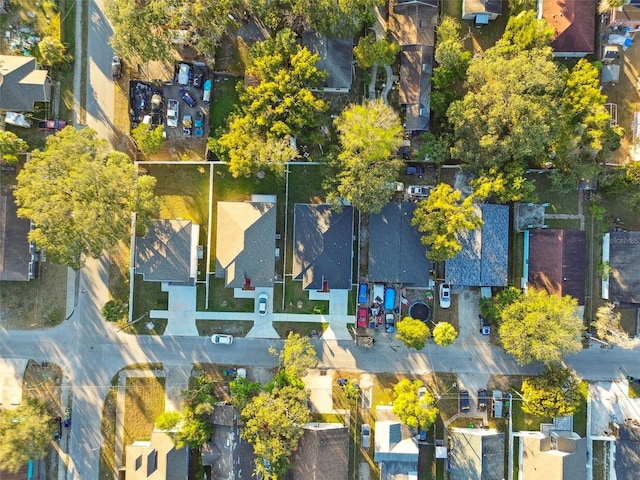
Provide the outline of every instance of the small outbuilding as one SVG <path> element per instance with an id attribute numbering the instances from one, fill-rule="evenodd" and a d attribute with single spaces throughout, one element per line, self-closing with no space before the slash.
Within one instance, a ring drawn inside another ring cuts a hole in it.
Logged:
<path id="1" fill-rule="evenodd" d="M 603 275 L 602 286 L 602 298 L 618 304 L 622 307 L 640 307 L 640 232 L 613 231 L 604 235 L 603 242 L 602 264 L 608 266 L 605 270 L 608 275 Z"/>

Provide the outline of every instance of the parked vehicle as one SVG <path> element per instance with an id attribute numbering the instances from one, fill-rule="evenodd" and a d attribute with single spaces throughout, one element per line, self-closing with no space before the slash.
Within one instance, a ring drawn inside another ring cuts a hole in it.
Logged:
<path id="1" fill-rule="evenodd" d="M 449 284 L 444 283 L 440 284 L 439 291 L 439 297 L 440 307 L 444 309 L 450 308 L 451 304 L 451 288 Z"/>
<path id="2" fill-rule="evenodd" d="M 421 178 L 424 176 L 425 170 L 424 166 L 419 164 L 417 165 L 408 165 L 405 169 L 405 175 L 410 176 L 418 176 L 416 177 Z"/>
<path id="3" fill-rule="evenodd" d="M 385 310 L 393 310 L 395 307 L 395 289 L 392 287 L 388 287 L 385 289 L 384 298 L 384 306 Z"/>
<path id="4" fill-rule="evenodd" d="M 208 103 L 210 102 L 210 98 L 212 86 L 212 82 L 211 79 L 207 79 L 204 83 L 203 90 L 203 101 L 204 103 Z"/>
<path id="5" fill-rule="evenodd" d="M 365 283 L 361 283 L 359 284 L 358 303 L 359 303 L 363 304 L 367 302 L 368 298 L 368 285 Z"/>
<path id="6" fill-rule="evenodd" d="M 192 134 L 193 123 L 191 115 L 184 115 L 182 121 L 183 131 L 183 135 L 186 136 L 191 136 Z"/>
<path id="7" fill-rule="evenodd" d="M 180 86 L 181 85 L 185 86 L 189 84 L 190 70 L 190 66 L 187 64 L 181 63 L 178 69 L 177 82 Z"/>
<path id="8" fill-rule="evenodd" d="M 220 345 L 231 345 L 233 342 L 233 337 L 232 335 L 224 334 L 213 334 L 211 337 L 211 341 L 213 344 Z"/>
<path id="9" fill-rule="evenodd" d="M 359 307 L 358 309 L 357 322 L 357 326 L 360 327 L 364 328 L 368 327 L 368 308 L 364 307 Z"/>
<path id="10" fill-rule="evenodd" d="M 412 186 L 409 186 L 407 190 L 407 194 L 414 197 L 423 197 L 425 198 L 429 196 L 431 191 L 433 188 L 432 186 L 422 185 L 416 185 Z"/>
<path id="11" fill-rule="evenodd" d="M 66 121 L 54 119 L 55 120 L 39 121 L 38 126 L 39 130 L 47 131 L 58 131 L 64 129 L 67 125 Z"/>
<path id="12" fill-rule="evenodd" d="M 193 133 L 194 137 L 198 137 L 199 138 L 203 136 L 203 119 L 204 119 L 203 115 L 201 111 L 197 111 L 195 115 L 194 122 L 194 131 Z"/>
<path id="13" fill-rule="evenodd" d="M 189 106 L 193 108 L 197 105 L 197 102 L 192 98 L 187 90 L 183 89 L 182 88 L 179 92 L 179 93 L 183 101 Z"/>
<path id="14" fill-rule="evenodd" d="M 362 447 L 365 448 L 369 448 L 370 444 L 371 428 L 369 424 L 363 424 L 361 427 Z"/>
<path id="15" fill-rule="evenodd" d="M 487 407 L 487 390 L 485 389 L 479 389 L 478 392 L 478 410 L 481 411 L 485 411 Z"/>
<path id="16" fill-rule="evenodd" d="M 427 431 L 419 427 L 418 430 L 418 441 L 425 442 L 427 439 Z"/>
<path id="17" fill-rule="evenodd" d="M 112 79 L 117 79 L 121 78 L 122 65 L 121 58 L 117 56 L 113 56 L 111 66 Z"/>
<path id="18" fill-rule="evenodd" d="M 177 127 L 179 118 L 179 104 L 178 100 L 173 99 L 169 99 L 167 109 L 167 121 L 166 123 L 168 127 Z"/>
<path id="19" fill-rule="evenodd" d="M 204 75 L 202 72 L 198 72 L 193 75 L 193 85 L 195 88 L 199 88 L 199 89 L 203 87 L 203 79 Z"/>
<path id="20" fill-rule="evenodd" d="M 395 330 L 395 317 L 393 313 L 387 313 L 385 316 L 385 331 L 388 333 L 393 333 Z"/>
<path id="21" fill-rule="evenodd" d="M 497 418 L 502 418 L 503 402 L 502 403 L 503 393 L 497 389 L 492 392 L 492 404 L 491 409 L 492 417 Z"/>
<path id="22" fill-rule="evenodd" d="M 470 396 L 468 391 L 466 390 L 460 390 L 459 393 L 459 411 L 462 413 L 468 413 L 470 410 Z"/>
<path id="23" fill-rule="evenodd" d="M 403 192 L 405 188 L 405 186 L 403 182 L 390 182 L 385 185 L 387 186 L 389 190 L 391 190 L 395 192 Z"/>
<path id="24" fill-rule="evenodd" d="M 258 313 L 261 317 L 262 316 L 266 315 L 267 311 L 268 298 L 268 294 L 266 293 L 261 293 L 258 298 Z"/>
<path id="25" fill-rule="evenodd" d="M 384 295 L 384 285 L 380 284 L 374 284 L 373 289 L 373 302 L 382 303 L 383 303 Z"/>

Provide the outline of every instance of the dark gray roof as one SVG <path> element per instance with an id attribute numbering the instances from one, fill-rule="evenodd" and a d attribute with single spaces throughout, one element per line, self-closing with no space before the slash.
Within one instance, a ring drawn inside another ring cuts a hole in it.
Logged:
<path id="1" fill-rule="evenodd" d="M 327 204 L 295 204 L 294 211 L 294 239 L 293 276 L 294 280 L 301 280 L 304 289 L 315 290 L 322 289 L 323 280 L 328 282 L 328 289 L 350 289 L 352 284 L 353 234 L 353 207 L 344 205 L 343 210 L 340 214 Z"/>
<path id="2" fill-rule="evenodd" d="M 15 111 L 19 112 L 26 111 L 31 113 L 34 109 L 34 102 L 46 102 L 50 101 L 51 86 L 47 71 L 38 69 L 35 58 L 31 57 L 0 55 L 0 110 Z"/>
<path id="3" fill-rule="evenodd" d="M 240 432 L 242 424 L 238 411 L 231 405 L 215 405 L 212 417 L 213 432 L 212 439 L 204 444 L 202 450 L 202 464 L 211 467 L 211 479 L 250 478 L 254 468 L 255 455 L 252 446 L 241 437 Z"/>
<path id="4" fill-rule="evenodd" d="M 634 424 L 628 422 L 620 425 L 618 438 L 616 442 L 615 463 L 615 470 L 618 479 L 626 479 L 637 478 L 640 467 L 640 425 Z"/>
<path id="5" fill-rule="evenodd" d="M 610 232 L 609 247 L 609 264 L 611 272 L 609 278 L 609 299 L 618 302 L 636 304 L 640 304 L 640 232 Z"/>
<path id="6" fill-rule="evenodd" d="M 192 275 L 194 268 L 192 264 L 193 258 L 193 234 L 197 242 L 198 226 L 187 220 L 155 220 L 144 237 L 136 239 L 136 250 L 135 263 L 136 273 L 143 275 L 144 280 L 175 283 L 182 284 L 193 283 L 196 279 Z"/>
<path id="7" fill-rule="evenodd" d="M 464 5 L 464 9 L 463 14 L 469 14 L 473 13 L 476 14 L 481 13 L 502 14 L 502 0 L 465 0 Z"/>
<path id="8" fill-rule="evenodd" d="M 341 424 L 311 423 L 304 426 L 304 433 L 294 455 L 293 462 L 294 468 L 287 473 L 287 480 L 347 480 L 349 469 L 349 429 Z"/>
<path id="9" fill-rule="evenodd" d="M 27 238 L 30 228 L 30 221 L 17 217 L 17 207 L 15 203 L 13 195 L 6 196 L 2 195 L 0 198 L 0 281 L 25 281 L 29 280 L 29 266 L 30 256 L 29 243 Z"/>
<path id="10" fill-rule="evenodd" d="M 505 205 L 483 204 L 478 207 L 484 223 L 482 227 L 467 233 L 461 236 L 462 250 L 457 256 L 446 261 L 445 268 L 445 278 L 447 282 L 460 287 L 485 286 L 506 286 L 508 278 L 509 211 L 509 207 Z"/>
<path id="11" fill-rule="evenodd" d="M 385 405 L 380 405 L 376 407 L 376 417 L 374 443 L 375 447 L 374 460 L 376 463 L 385 462 L 384 470 L 388 473 L 399 474 L 417 471 L 417 465 L 419 453 L 418 446 L 411 432 L 407 426 L 401 423 L 398 417 L 394 414 L 391 406 Z"/>
<path id="12" fill-rule="evenodd" d="M 401 52 L 400 85 L 399 91 L 400 103 L 406 107 L 405 130 L 410 131 L 424 131 L 429 129 L 430 123 L 430 101 L 433 55 L 433 46 L 410 46 L 403 48 Z"/>
<path id="13" fill-rule="evenodd" d="M 401 202 L 391 202 L 384 207 L 380 213 L 370 215 L 369 234 L 369 265 L 368 276 L 370 281 L 382 283 L 399 283 L 421 287 L 428 286 L 430 266 L 430 262 L 426 257 L 427 247 L 422 244 L 420 240 L 421 235 L 416 228 L 411 225 L 413 214 L 417 206 L 415 203 Z"/>
<path id="14" fill-rule="evenodd" d="M 450 432 L 450 441 L 449 445 L 451 456 L 451 467 L 450 480 L 502 480 L 504 476 L 504 434 L 499 432 L 480 429 L 464 428 L 453 428 Z"/>
<path id="15" fill-rule="evenodd" d="M 252 287 L 273 287 L 275 264 L 276 204 L 263 202 L 218 202 L 217 212 L 216 245 L 216 277 L 225 279 L 225 286 L 232 288 L 242 288 L 245 283 L 245 278 L 250 279 Z"/>
<path id="16" fill-rule="evenodd" d="M 529 237 L 528 280 L 529 286 L 537 290 L 544 290 L 551 294 L 563 296 L 568 295 L 578 300 L 579 305 L 584 305 L 585 295 L 586 260 L 586 232 L 575 230 L 552 230 L 530 230 L 526 233 Z"/>
<path id="17" fill-rule="evenodd" d="M 353 67 L 353 39 L 329 38 L 314 31 L 304 31 L 302 38 L 302 44 L 312 53 L 320 55 L 317 64 L 318 70 L 325 70 L 328 74 L 322 85 L 326 89 L 348 90 L 351 88 Z"/>

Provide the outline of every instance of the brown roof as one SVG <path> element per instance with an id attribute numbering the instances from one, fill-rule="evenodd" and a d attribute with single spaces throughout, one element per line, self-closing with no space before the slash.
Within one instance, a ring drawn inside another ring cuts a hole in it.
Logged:
<path id="1" fill-rule="evenodd" d="M 433 6 L 429 6 L 419 2 L 407 2 L 397 1 L 391 10 L 389 17 L 389 29 L 398 45 L 402 47 L 410 45 L 421 45 L 434 46 L 435 42 L 435 29 L 438 19 L 438 8 Z M 435 0 L 433 5 L 438 5 Z"/>
<path id="2" fill-rule="evenodd" d="M 529 286 L 537 290 L 545 290 L 551 294 L 563 296 L 568 295 L 577 299 L 580 305 L 584 305 L 585 291 L 586 245 L 586 235 L 584 231 L 564 230 L 529 230 L 528 280 Z"/>
<path id="3" fill-rule="evenodd" d="M 594 52 L 595 36 L 596 0 L 543 0 L 542 12 L 543 18 L 555 29 L 555 37 L 551 45 L 558 55 L 573 53 L 581 53 L 588 54 Z"/>
<path id="4" fill-rule="evenodd" d="M 310 423 L 304 426 L 304 433 L 293 458 L 294 468 L 287 473 L 288 480 L 347 480 L 348 476 L 349 438 L 348 428 L 341 424 L 319 423 Z"/>

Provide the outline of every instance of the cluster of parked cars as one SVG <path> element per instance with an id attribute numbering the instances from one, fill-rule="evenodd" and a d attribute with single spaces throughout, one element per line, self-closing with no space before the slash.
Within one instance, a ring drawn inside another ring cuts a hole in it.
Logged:
<path id="1" fill-rule="evenodd" d="M 490 405 L 490 412 L 492 417 L 497 418 L 503 418 L 503 407 L 509 407 L 510 402 L 512 399 L 512 395 L 508 393 L 506 394 L 499 390 L 493 390 L 490 398 L 486 389 L 478 389 L 477 394 L 477 411 L 482 412 L 487 411 Z M 470 413 L 470 395 L 468 390 L 461 389 L 458 394 L 459 412 L 462 413 Z"/>
<path id="2" fill-rule="evenodd" d="M 372 289 L 366 282 L 359 285 L 357 320 L 357 326 L 360 328 L 383 328 L 387 333 L 391 333 L 395 331 L 395 323 L 396 293 L 394 287 L 386 286 L 379 284 L 373 284 Z M 371 294 L 371 301 L 369 301 L 369 294 Z"/>

